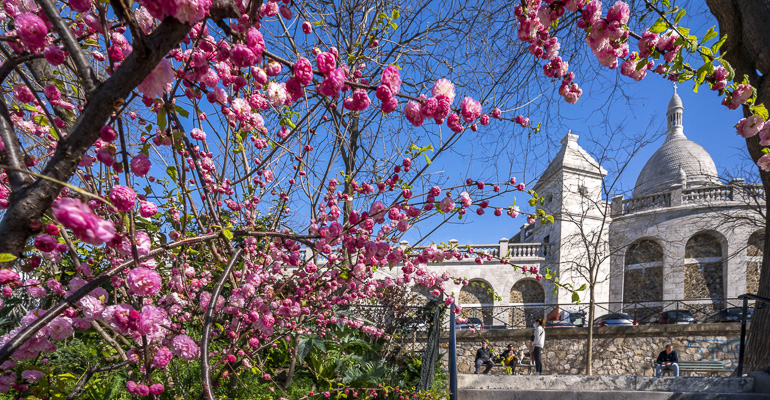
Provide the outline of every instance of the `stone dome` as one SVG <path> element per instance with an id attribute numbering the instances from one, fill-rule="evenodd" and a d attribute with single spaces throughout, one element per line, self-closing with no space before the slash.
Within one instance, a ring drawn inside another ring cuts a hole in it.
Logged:
<path id="1" fill-rule="evenodd" d="M 646 163 L 637 180 L 633 193 L 633 197 L 641 197 L 668 191 L 675 185 L 682 185 L 688 187 L 694 187 L 718 184 L 719 180 L 716 166 L 710 155 L 703 147 L 688 139 L 684 135 L 682 122 L 683 108 L 680 96 L 675 92 L 669 103 L 667 113 L 667 132 L 665 141 Z"/>

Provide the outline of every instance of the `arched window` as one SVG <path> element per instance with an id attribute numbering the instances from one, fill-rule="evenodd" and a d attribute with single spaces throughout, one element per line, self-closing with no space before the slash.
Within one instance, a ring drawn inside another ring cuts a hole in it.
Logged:
<path id="1" fill-rule="evenodd" d="M 623 302 L 660 301 L 662 299 L 663 275 L 662 271 L 663 267 L 663 251 L 661 246 L 653 240 L 649 239 L 640 239 L 630 245 L 626 252 L 624 269 Z"/>
<path id="2" fill-rule="evenodd" d="M 756 231 L 749 238 L 747 246 L 747 259 L 748 257 L 746 272 L 746 292 L 751 293 L 757 293 L 759 285 L 759 279 L 761 268 L 762 259 L 764 252 L 764 241 L 765 231 Z"/>
<path id="3" fill-rule="evenodd" d="M 465 314 L 469 317 L 473 317 L 481 319 L 485 327 L 494 326 L 493 317 L 493 313 L 494 291 L 491 285 L 487 282 L 479 279 L 468 281 L 468 284 L 463 286 L 458 297 L 459 303 L 465 308 Z"/>
<path id="4" fill-rule="evenodd" d="M 521 279 L 513 285 L 510 291 L 510 303 L 545 303 L 545 292 L 543 287 L 536 279 Z"/>
<path id="5" fill-rule="evenodd" d="M 526 278 L 518 281 L 511 287 L 509 301 L 513 306 L 509 315 L 509 323 L 512 328 L 517 329 L 531 327 L 535 319 L 544 317 L 545 306 L 541 305 L 545 302 L 545 291 L 542 285 L 536 279 Z"/>
<path id="6" fill-rule="evenodd" d="M 685 256 L 684 299 L 724 299 L 724 272 L 722 252 L 722 243 L 713 233 L 703 232 L 692 236 L 687 242 L 685 249 Z"/>

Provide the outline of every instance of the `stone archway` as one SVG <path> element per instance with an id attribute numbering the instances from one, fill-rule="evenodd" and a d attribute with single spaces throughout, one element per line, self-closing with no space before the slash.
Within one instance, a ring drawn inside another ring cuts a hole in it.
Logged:
<path id="1" fill-rule="evenodd" d="M 629 303 L 647 301 L 661 301 L 663 297 L 663 263 L 664 255 L 662 247 L 654 239 L 639 239 L 629 246 L 625 255 L 624 272 L 623 299 L 624 303 Z"/>
<path id="2" fill-rule="evenodd" d="M 488 282 L 480 279 L 473 279 L 461 288 L 458 298 L 459 303 L 464 307 L 467 317 L 473 317 L 480 318 L 485 326 L 490 326 L 494 324 L 493 312 L 494 296 L 494 289 Z"/>
<path id="3" fill-rule="evenodd" d="M 686 242 L 685 255 L 684 299 L 705 299 L 720 300 L 725 297 L 724 276 L 724 267 L 722 247 L 722 241 L 713 232 L 702 232 L 694 235 Z"/>
<path id="4" fill-rule="evenodd" d="M 536 279 L 526 278 L 518 281 L 511 287 L 509 295 L 509 301 L 511 308 L 509 315 L 509 322 L 512 328 L 523 328 L 532 326 L 535 319 L 544 317 L 545 308 L 545 291 L 543 286 Z"/>

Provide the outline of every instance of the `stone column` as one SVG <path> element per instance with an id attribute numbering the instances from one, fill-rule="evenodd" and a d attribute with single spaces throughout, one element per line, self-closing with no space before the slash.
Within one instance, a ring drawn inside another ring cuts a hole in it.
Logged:
<path id="1" fill-rule="evenodd" d="M 508 252 L 508 247 L 509 239 L 507 238 L 503 238 L 499 239 L 499 257 L 502 258 L 506 257 L 506 256 Z"/>
<path id="2" fill-rule="evenodd" d="M 664 244 L 663 277 L 663 286 L 662 297 L 664 301 L 671 300 L 679 300 L 684 298 L 684 277 L 685 273 L 684 264 L 685 250 L 686 242 L 680 239 L 676 240 L 670 240 L 663 238 Z"/>
<path id="3" fill-rule="evenodd" d="M 624 198 L 624 196 L 620 195 L 616 196 L 611 199 L 612 203 L 611 204 L 611 215 L 614 219 L 614 217 L 622 215 L 622 205 Z"/>
<path id="4" fill-rule="evenodd" d="M 726 298 L 734 298 L 747 292 L 746 273 L 748 259 L 746 246 L 752 230 L 741 227 L 733 231 L 731 235 L 727 236 L 728 244 L 727 242 L 728 253 L 723 257 L 724 269 L 723 279 Z"/>

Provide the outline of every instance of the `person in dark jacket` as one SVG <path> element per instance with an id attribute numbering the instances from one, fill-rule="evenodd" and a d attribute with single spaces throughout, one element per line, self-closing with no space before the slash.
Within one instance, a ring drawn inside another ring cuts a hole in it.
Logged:
<path id="1" fill-rule="evenodd" d="M 479 350 L 478 348 L 475 359 L 475 374 L 479 373 L 481 365 L 485 365 L 485 369 L 484 374 L 488 374 L 491 369 L 494 365 L 494 363 L 492 360 L 491 350 L 488 349 L 488 345 L 486 342 L 482 342 L 482 346 Z"/>
<path id="2" fill-rule="evenodd" d="M 660 377 L 662 370 L 666 369 L 673 370 L 674 377 L 679 375 L 678 357 L 676 351 L 673 350 L 673 344 L 668 344 L 665 349 L 665 350 L 660 353 L 657 359 L 656 377 Z"/>

